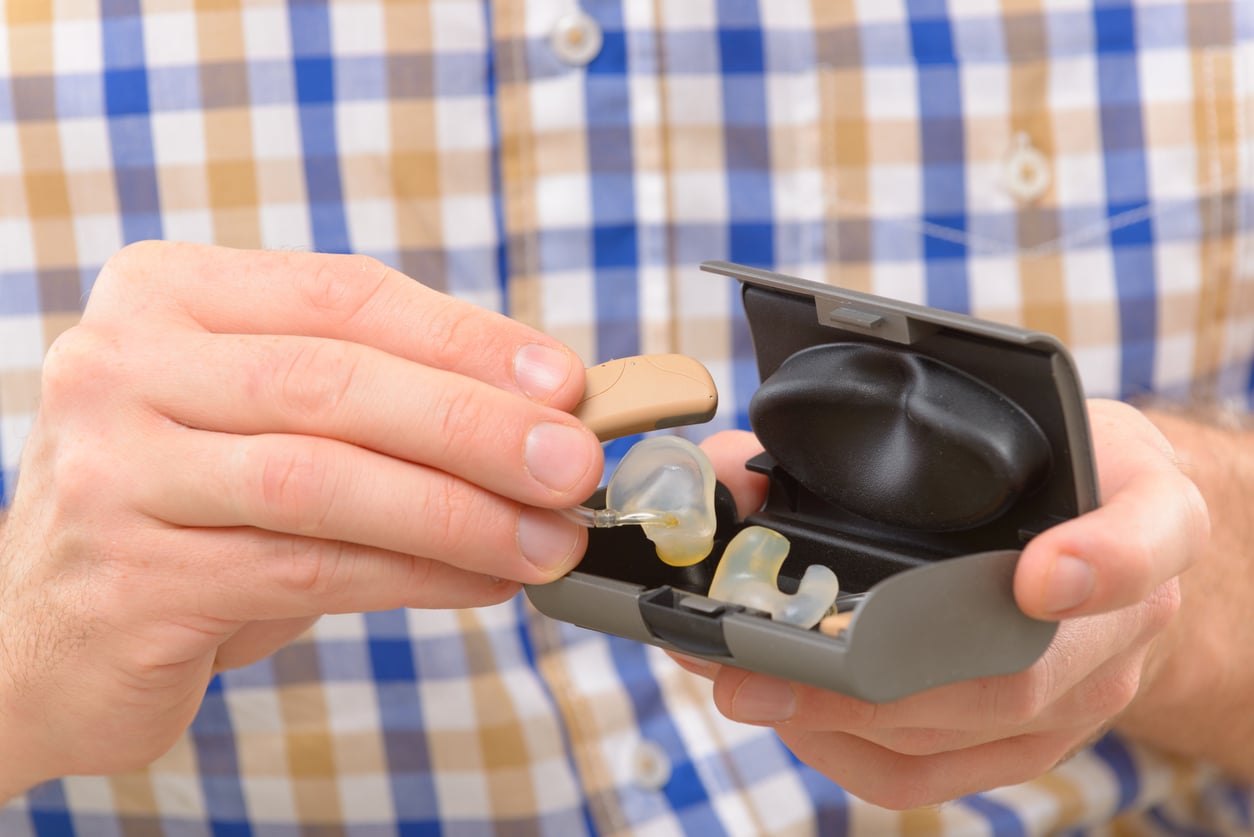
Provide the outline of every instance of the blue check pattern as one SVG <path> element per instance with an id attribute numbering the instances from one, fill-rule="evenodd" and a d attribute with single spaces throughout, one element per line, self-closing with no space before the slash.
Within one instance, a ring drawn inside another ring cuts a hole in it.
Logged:
<path id="1" fill-rule="evenodd" d="M 507 312 L 563 339 L 590 362 L 647 351 L 681 351 L 707 362 L 726 404 L 710 428 L 742 426 L 758 377 L 735 286 L 695 271 L 699 261 L 723 258 L 1052 332 L 1069 344 L 1091 395 L 1188 397 L 1248 408 L 1254 364 L 1254 3 L 1078 0 L 1053 4 L 920 1 L 726 0 L 645 3 L 585 0 L 603 45 L 586 67 L 564 62 L 550 28 L 577 8 L 573 0 L 248 0 L 109 0 L 96 4 L 7 0 L 0 63 L 0 497 L 13 497 L 20 450 L 37 408 L 39 364 L 48 344 L 74 321 L 101 265 L 124 243 L 152 237 L 369 254 L 445 291 Z M 308 835 L 547 834 L 838 835 L 1233 834 L 1254 830 L 1249 790 L 1110 735 L 1040 780 L 921 811 L 891 812 L 865 804 L 795 759 L 769 731 L 731 724 L 714 711 L 706 689 L 649 648 L 545 620 L 521 600 L 473 612 L 394 612 L 331 617 L 269 660 L 216 678 L 190 731 L 166 757 L 137 774 L 57 780 L 0 809 L 1 835 Z M 1025 143 L 1047 162 L 1047 187 L 1025 199 L 1010 189 Z M 643 780 L 640 758 L 662 753 L 665 782 Z"/>

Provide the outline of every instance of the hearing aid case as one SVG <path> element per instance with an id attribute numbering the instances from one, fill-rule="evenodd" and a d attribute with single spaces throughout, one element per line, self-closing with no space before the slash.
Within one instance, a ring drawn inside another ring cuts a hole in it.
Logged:
<path id="1" fill-rule="evenodd" d="M 1056 624 L 1027 618 L 1014 602 L 1012 583 L 1018 555 L 1033 535 L 1097 506 L 1097 488 L 1083 395 L 1073 361 L 1052 336 L 722 262 L 708 262 L 702 269 L 740 280 L 761 382 L 749 405 L 750 423 L 766 451 L 745 464 L 769 479 L 768 498 L 761 509 L 740 520 L 725 486 L 716 491 L 718 524 L 713 553 L 695 566 L 677 568 L 663 564 L 637 526 L 590 530 L 587 554 L 577 569 L 551 584 L 529 586 L 526 593 L 541 612 L 561 620 L 718 662 L 882 703 L 947 683 L 1020 671 L 1038 659 L 1055 634 Z M 730 538 L 750 524 L 781 532 L 792 545 L 779 577 L 780 590 L 792 593 L 809 564 L 825 564 L 837 574 L 841 589 L 837 609 L 853 613 L 848 626 L 836 637 L 775 622 L 762 613 L 705 596 L 719 559 Z"/>

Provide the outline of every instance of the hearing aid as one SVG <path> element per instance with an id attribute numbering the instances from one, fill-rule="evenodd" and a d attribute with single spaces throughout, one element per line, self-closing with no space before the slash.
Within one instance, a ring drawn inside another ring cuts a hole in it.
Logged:
<path id="1" fill-rule="evenodd" d="M 607 507 L 599 510 L 580 505 L 562 511 L 567 518 L 591 529 L 627 525 L 642 525 L 666 562 L 683 561 L 685 566 L 700 560 L 712 549 L 714 475 L 706 457 L 691 443 L 669 437 L 643 440 L 628 452 L 607 489 Z M 655 354 L 616 359 L 587 369 L 584 396 L 572 412 L 603 442 L 627 435 L 709 421 L 718 409 L 717 389 L 709 372 L 698 360 L 679 354 Z M 695 555 L 708 538 L 710 543 L 702 554 Z"/>
<path id="2" fill-rule="evenodd" d="M 699 361 L 681 354 L 654 354 L 617 359 L 587 369 L 584 396 L 572 413 L 593 431 L 602 442 L 637 433 L 706 422 L 713 418 L 718 405 L 717 389 L 709 372 Z"/>

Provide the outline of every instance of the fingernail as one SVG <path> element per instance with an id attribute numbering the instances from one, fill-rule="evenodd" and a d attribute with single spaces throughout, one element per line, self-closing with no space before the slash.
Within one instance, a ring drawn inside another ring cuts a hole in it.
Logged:
<path id="1" fill-rule="evenodd" d="M 572 358 L 569 354 L 547 346 L 536 344 L 529 344 L 518 350 L 514 358 L 514 374 L 519 387 L 528 397 L 542 402 L 547 400 L 562 386 L 569 376 L 573 365 Z"/>
<path id="2" fill-rule="evenodd" d="M 557 493 L 567 491 L 583 478 L 591 466 L 591 444 L 588 432 L 576 427 L 549 422 L 535 425 L 526 438 L 524 455 L 526 468 L 533 478 Z"/>
<path id="3" fill-rule="evenodd" d="M 788 720 L 796 713 L 797 705 L 793 690 L 788 683 L 751 674 L 740 686 L 734 696 L 732 703 L 732 715 L 736 720 L 755 722 L 776 722 Z"/>
<path id="4" fill-rule="evenodd" d="M 572 561 L 579 538 L 579 530 L 577 526 L 563 519 L 553 512 L 531 508 L 524 508 L 519 517 L 517 532 L 517 543 L 524 558 L 547 574 L 568 564 Z"/>
<path id="5" fill-rule="evenodd" d="M 1091 566 L 1083 560 L 1071 556 L 1062 555 L 1055 560 L 1046 580 L 1043 604 L 1048 613 L 1062 613 L 1073 609 L 1084 603 L 1092 593 L 1095 585 L 1095 576 Z"/>

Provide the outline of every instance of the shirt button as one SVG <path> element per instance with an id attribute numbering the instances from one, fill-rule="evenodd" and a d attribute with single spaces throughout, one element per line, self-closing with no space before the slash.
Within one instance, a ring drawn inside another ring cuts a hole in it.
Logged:
<path id="1" fill-rule="evenodd" d="M 552 48 L 560 60 L 571 66 L 585 66 L 595 58 L 602 47 L 603 37 L 601 28 L 592 17 L 581 11 L 575 11 L 561 17 L 555 25 L 550 40 Z"/>
<path id="2" fill-rule="evenodd" d="M 1016 145 L 1007 158 L 1005 164 L 1005 183 L 1007 191 L 1021 203 L 1031 203 L 1041 197 L 1049 187 L 1051 179 L 1050 163 L 1046 156 L 1032 145 L 1030 137 L 1025 133 L 1019 133 L 1016 138 Z"/>
<path id="3" fill-rule="evenodd" d="M 671 761 L 662 747 L 653 741 L 641 740 L 636 746 L 631 756 L 631 773 L 634 784 L 643 790 L 654 791 L 661 790 L 671 778 L 672 768 Z"/>

